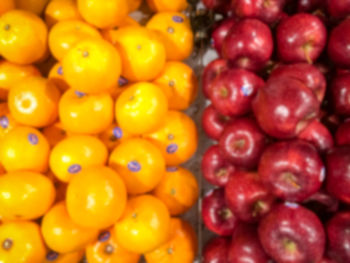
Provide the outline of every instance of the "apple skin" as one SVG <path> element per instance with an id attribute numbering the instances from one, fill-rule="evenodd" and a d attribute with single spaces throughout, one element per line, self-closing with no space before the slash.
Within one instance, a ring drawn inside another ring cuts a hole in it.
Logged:
<path id="1" fill-rule="evenodd" d="M 319 9 L 325 7 L 324 0 L 299 0 L 298 3 L 298 13 L 302 13 L 311 12 L 317 9 Z"/>
<path id="2" fill-rule="evenodd" d="M 219 141 L 220 149 L 225 159 L 229 161 L 234 165 L 238 167 L 245 168 L 252 168 L 256 167 L 259 161 L 260 157 L 266 146 L 267 142 L 267 138 L 258 125 L 255 120 L 248 118 L 240 118 L 232 121 L 226 126 Z"/>
<path id="3" fill-rule="evenodd" d="M 350 66 L 350 47 L 349 49 L 350 41 L 350 19 L 346 19 L 332 30 L 330 34 L 330 36 L 328 44 L 328 52 L 329 58 L 333 61 L 336 66 L 340 67 L 349 68 Z"/>
<path id="4" fill-rule="evenodd" d="M 338 146 L 345 145 L 350 145 L 350 120 L 347 120 L 339 126 L 337 132 L 336 130 L 335 139 L 336 143 Z"/>
<path id="5" fill-rule="evenodd" d="M 350 16 L 350 0 L 344 0 L 340 1 L 334 0 L 326 0 L 327 2 L 328 13 L 332 16 L 331 17 L 338 19 L 341 19 L 347 17 L 349 14 Z"/>
<path id="6" fill-rule="evenodd" d="M 328 249 L 327 253 L 329 257 L 338 263 L 346 263 L 350 262 L 350 231 L 349 233 L 350 225 L 350 211 L 344 212 L 339 212 L 328 222 L 326 226 L 326 230 L 328 238 Z"/>
<path id="7" fill-rule="evenodd" d="M 225 193 L 224 189 L 219 188 L 210 191 L 206 194 L 202 201 L 202 215 L 203 221 L 206 227 L 211 231 L 221 236 L 231 236 L 233 233 L 239 222 L 237 218 L 228 207 L 226 203 L 225 197 Z"/>
<path id="8" fill-rule="evenodd" d="M 270 211 L 274 203 L 275 198 L 261 182 L 258 174 L 254 172 L 242 171 L 236 171 L 230 178 L 225 188 L 226 201 L 228 205 L 234 214 L 241 220 L 245 222 L 252 223 L 257 222 Z"/>
<path id="9" fill-rule="evenodd" d="M 324 258 L 318 263 L 338 263 L 334 261 L 326 258 Z"/>
<path id="10" fill-rule="evenodd" d="M 203 129 L 207 136 L 214 140 L 219 140 L 224 130 L 224 129 L 227 125 L 232 119 L 229 117 L 221 114 L 215 109 L 213 105 L 209 105 L 204 111 L 202 115 L 202 125 Z"/>
<path id="11" fill-rule="evenodd" d="M 281 22 L 277 28 L 276 38 L 277 42 L 277 48 L 278 54 L 281 60 L 287 63 L 307 62 L 311 64 L 313 62 L 318 58 L 326 46 L 327 38 L 327 31 L 322 21 L 316 16 L 305 13 L 300 13 L 290 17 Z"/>
<path id="12" fill-rule="evenodd" d="M 212 46 L 214 47 L 218 54 L 221 54 L 223 42 L 231 28 L 237 23 L 237 20 L 234 18 L 228 18 L 224 20 L 214 29 L 214 30 L 212 34 Z"/>
<path id="13" fill-rule="evenodd" d="M 274 43 L 270 28 L 262 22 L 256 19 L 244 19 L 232 27 L 224 41 L 222 48 L 222 54 L 223 58 L 228 59 L 233 67 L 237 67 L 253 71 L 258 71 L 265 67 L 265 66 L 270 59 L 272 55 Z"/>
<path id="14" fill-rule="evenodd" d="M 281 263 L 302 263 L 319 262 L 323 257 L 326 240 L 324 229 L 322 224 L 317 216 L 311 211 L 297 204 L 286 203 L 275 206 L 271 212 L 265 217 L 261 221 L 258 228 L 259 237 L 263 247 L 267 254 L 275 261 Z"/>
<path id="15" fill-rule="evenodd" d="M 215 186 L 224 187 L 228 183 L 229 179 L 232 175 L 236 169 L 233 165 L 226 160 L 221 153 L 219 146 L 215 145 L 209 147 L 203 156 L 201 164 L 202 174 L 205 179 L 210 183 Z"/>
<path id="16" fill-rule="evenodd" d="M 330 90 L 332 103 L 335 113 L 346 116 L 350 115 L 350 74 L 341 74 L 343 75 L 339 75 L 334 78 L 331 84 Z"/>
<path id="17" fill-rule="evenodd" d="M 229 247 L 228 252 L 228 263 L 245 263 L 249 262 L 254 263 L 270 263 L 271 259 L 268 256 L 263 249 L 258 236 L 256 226 L 246 224 L 242 224 L 238 226 L 238 227 L 233 236 L 232 241 Z"/>
<path id="18" fill-rule="evenodd" d="M 284 200 L 294 202 L 301 202 L 308 198 L 319 190 L 325 178 L 325 167 L 315 147 L 306 141 L 298 140 L 294 140 L 290 141 L 285 141 L 274 143 L 265 150 L 259 162 L 258 172 L 262 182 L 274 195 Z"/>
<path id="19" fill-rule="evenodd" d="M 350 163 L 350 146 L 341 146 L 334 148 L 327 153 L 326 160 L 327 173 L 326 184 L 326 188 L 328 192 L 340 200 L 350 205 L 350 171 L 349 167 Z"/>
<path id="20" fill-rule="evenodd" d="M 303 205 L 307 208 L 309 209 L 319 216 L 319 218 L 329 218 L 329 215 L 334 213 L 338 211 L 339 207 L 339 200 L 325 191 L 326 190 L 322 189 L 321 190 L 311 196 L 307 199 L 303 201 Z"/>
<path id="21" fill-rule="evenodd" d="M 227 13 L 231 6 L 229 2 L 231 1 L 223 0 L 202 0 L 202 2 L 208 9 L 223 13 Z"/>
<path id="22" fill-rule="evenodd" d="M 259 90 L 257 95 L 253 101 L 252 105 L 255 116 L 261 128 L 269 135 L 281 139 L 294 138 L 312 122 L 318 115 L 320 104 L 313 92 L 300 81 L 292 78 L 283 77 L 277 78 L 278 77 L 270 79 L 265 86 Z"/>
<path id="23" fill-rule="evenodd" d="M 227 260 L 228 251 L 230 244 L 230 239 L 222 237 L 217 237 L 213 238 L 205 245 L 203 254 L 202 259 L 202 263 L 228 263 Z"/>
<path id="24" fill-rule="evenodd" d="M 209 63 L 205 68 L 203 72 L 202 79 L 202 91 L 206 98 L 209 98 L 209 96 L 212 85 L 213 80 L 224 71 L 229 68 L 226 60 L 222 59 L 216 59 Z"/>
<path id="25" fill-rule="evenodd" d="M 322 102 L 324 98 L 326 90 L 326 84 L 327 86 L 326 80 L 324 76 L 320 70 L 315 66 L 310 64 L 304 63 L 298 63 L 294 64 L 286 65 L 281 65 L 276 68 L 270 75 L 270 79 L 278 77 L 289 77 L 297 79 L 304 83 L 304 84 L 314 92 L 320 102 Z"/>
<path id="26" fill-rule="evenodd" d="M 334 146 L 334 142 L 332 134 L 330 132 L 326 126 L 322 124 L 319 120 L 315 120 L 309 124 L 298 136 L 298 139 L 301 139 L 307 141 L 315 146 L 320 153 L 324 153 L 329 150 Z"/>

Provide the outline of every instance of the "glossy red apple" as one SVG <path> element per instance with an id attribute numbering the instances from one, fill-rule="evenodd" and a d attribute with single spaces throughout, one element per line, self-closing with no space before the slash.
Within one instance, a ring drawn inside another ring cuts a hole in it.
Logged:
<path id="1" fill-rule="evenodd" d="M 344 116 L 350 115 L 350 74 L 342 74 L 344 75 L 340 75 L 336 76 L 331 85 L 330 90 L 332 102 L 333 107 L 336 113 L 340 115 L 346 115 Z"/>
<path id="2" fill-rule="evenodd" d="M 244 19 L 232 27 L 224 41 L 222 48 L 222 54 L 224 58 L 228 59 L 233 66 L 249 70 L 256 71 L 260 70 L 265 67 L 265 66 L 270 59 L 273 51 L 273 40 L 270 28 L 262 22 L 256 19 Z"/>
<path id="3" fill-rule="evenodd" d="M 210 183 L 216 186 L 222 187 L 226 185 L 229 179 L 236 169 L 235 167 L 222 156 L 219 146 L 214 145 L 207 149 L 207 150 L 203 156 L 201 165 L 203 177 Z"/>
<path id="4" fill-rule="evenodd" d="M 260 240 L 264 249 L 273 260 L 280 263 L 302 263 L 319 262 L 323 257 L 326 240 L 325 234 L 322 223 L 314 213 L 307 209 L 297 204 L 288 203 L 278 205 L 265 217 L 261 221 L 258 230 Z"/>
<path id="5" fill-rule="evenodd" d="M 315 193 L 319 190 L 325 178 L 325 167 L 315 147 L 309 143 L 301 140 L 278 142 L 268 147 L 264 152 L 260 160 L 258 170 L 259 176 L 266 187 L 276 196 L 284 200 L 295 202 L 301 202 Z"/>
<path id="6" fill-rule="evenodd" d="M 286 19 L 279 24 L 276 35 L 277 43 L 277 48 L 278 54 L 281 60 L 287 63 L 307 62 L 310 63 L 314 62 L 320 55 L 326 46 L 327 36 L 327 31 L 322 21 L 316 16 L 305 13 L 301 13 L 292 16 Z"/>
<path id="7" fill-rule="evenodd" d="M 253 168 L 257 166 L 259 160 L 261 155 L 265 148 L 267 143 L 267 139 L 263 132 L 257 124 L 255 120 L 248 118 L 241 118 L 232 121 L 226 126 L 222 135 L 220 139 L 219 144 L 221 151 L 224 157 L 233 164 L 238 167 L 247 168 Z"/>
<path id="8" fill-rule="evenodd" d="M 252 225 L 241 224 L 238 227 L 233 236 L 232 241 L 229 247 L 228 252 L 228 263 L 270 263 L 271 259 L 268 256 L 263 249 L 258 236 L 256 227 Z"/>
<path id="9" fill-rule="evenodd" d="M 337 145 L 350 145 L 350 119 L 347 120 L 339 126 L 337 131 L 335 135 L 335 140 Z"/>
<path id="10" fill-rule="evenodd" d="M 217 59 L 215 60 L 214 60 L 206 66 L 203 72 L 202 79 L 202 90 L 204 95 L 209 99 L 209 95 L 211 88 L 212 83 L 215 78 L 224 71 L 228 68 L 227 61 L 223 59 Z"/>
<path id="11" fill-rule="evenodd" d="M 224 189 L 216 189 L 208 192 L 205 196 L 202 201 L 202 215 L 203 221 L 206 227 L 211 231 L 219 235 L 224 236 L 228 236 L 232 235 L 238 223 L 238 219 L 237 218 L 228 207 L 226 203 L 225 197 L 225 193 Z"/>
<path id="12" fill-rule="evenodd" d="M 327 4 L 328 11 L 331 16 L 338 19 L 344 18 L 350 15 L 350 0 L 326 0 Z"/>
<path id="13" fill-rule="evenodd" d="M 346 19 L 340 24 L 332 30 L 329 40 L 328 45 L 328 54 L 330 59 L 339 67 L 346 67 L 344 68 L 350 67 L 350 19 Z"/>
<path id="14" fill-rule="evenodd" d="M 326 80 L 324 76 L 320 70 L 316 66 L 305 63 L 298 63 L 294 64 L 286 65 L 281 65 L 271 72 L 270 78 L 283 77 L 289 77 L 297 79 L 304 83 L 304 84 L 314 92 L 320 102 L 324 99 L 325 94 L 326 90 Z"/>
<path id="15" fill-rule="evenodd" d="M 332 134 L 330 132 L 326 126 L 322 124 L 319 120 L 315 120 L 309 124 L 298 136 L 298 139 L 301 139 L 307 141 L 315 146 L 320 153 L 324 153 L 330 149 L 334 146 L 334 142 Z"/>
<path id="16" fill-rule="evenodd" d="M 216 110 L 213 105 L 209 105 L 204 111 L 202 117 L 202 126 L 204 131 L 207 135 L 209 137 L 215 140 L 219 140 L 224 129 L 231 120 L 231 118 L 223 115 Z"/>
<path id="17" fill-rule="evenodd" d="M 270 211 L 275 200 L 275 198 L 263 184 L 261 183 L 259 175 L 255 172 L 241 171 L 236 171 L 231 177 L 225 188 L 225 194 L 227 203 L 230 208 L 235 215 L 241 220 L 245 222 L 257 222 L 265 215 Z"/>
<path id="18" fill-rule="evenodd" d="M 265 86 L 261 88 L 252 104 L 255 116 L 260 126 L 268 135 L 282 139 L 295 137 L 302 131 L 317 117 L 319 109 L 319 102 L 313 92 L 300 81 L 292 78 L 280 77 L 269 80 Z"/>
<path id="19" fill-rule="evenodd" d="M 317 9 L 323 8 L 325 5 L 324 0 L 299 0 L 298 3 L 298 12 L 301 13 L 311 12 Z"/>
<path id="20" fill-rule="evenodd" d="M 209 9 L 220 12 L 225 13 L 227 13 L 230 9 L 230 1 L 224 0 L 202 0 L 201 2 Z"/>
<path id="21" fill-rule="evenodd" d="M 328 192 L 342 201 L 350 204 L 350 168 L 349 170 L 350 164 L 350 146 L 341 146 L 335 148 L 328 152 L 326 159 L 327 174 L 326 183 L 326 187 Z"/>
<path id="22" fill-rule="evenodd" d="M 224 20 L 214 29 L 214 30 L 212 34 L 212 44 L 213 46 L 216 50 L 218 54 L 221 54 L 222 46 L 223 42 L 231 28 L 237 23 L 237 20 L 234 18 L 228 18 Z"/>
<path id="23" fill-rule="evenodd" d="M 202 263 L 228 263 L 227 259 L 228 255 L 228 251 L 230 244 L 230 239 L 222 237 L 216 237 L 214 238 L 213 238 L 205 245 L 203 254 L 202 259 Z"/>
<path id="24" fill-rule="evenodd" d="M 350 226 L 350 211 L 345 211 L 347 212 L 342 212 L 338 213 L 327 223 L 326 230 L 328 237 L 328 243 L 329 249 L 327 254 L 330 258 L 334 260 L 338 263 L 350 263 L 350 230 L 349 232 Z"/>

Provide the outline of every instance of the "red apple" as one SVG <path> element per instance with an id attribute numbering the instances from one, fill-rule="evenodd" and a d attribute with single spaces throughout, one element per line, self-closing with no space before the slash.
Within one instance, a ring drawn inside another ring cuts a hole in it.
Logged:
<path id="1" fill-rule="evenodd" d="M 315 146 L 320 153 L 324 153 L 330 149 L 334 146 L 334 143 L 332 135 L 325 125 L 323 125 L 319 120 L 315 120 L 309 124 L 298 136 L 298 139 L 301 139 L 307 141 Z"/>
<path id="2" fill-rule="evenodd" d="M 265 85 L 264 81 L 258 76 L 253 73 L 243 69 L 231 69 L 222 72 L 215 79 L 212 83 L 210 91 L 210 97 L 212 101 L 213 106 L 222 114 L 228 116 L 240 116 L 249 113 L 251 110 L 251 105 L 252 101 L 256 95 L 258 90 Z"/>
<path id="3" fill-rule="evenodd" d="M 225 116 L 221 114 L 215 109 L 213 105 L 209 105 L 204 111 L 202 117 L 202 126 L 205 133 L 211 138 L 215 140 L 219 140 L 224 130 L 224 129 L 231 120 L 231 118 L 227 116 Z"/>
<path id="4" fill-rule="evenodd" d="M 223 42 L 231 28 L 237 23 L 237 20 L 234 18 L 228 18 L 224 20 L 214 29 L 214 30 L 212 34 L 212 44 L 213 46 L 216 50 L 218 54 L 221 54 L 222 46 Z"/>
<path id="5" fill-rule="evenodd" d="M 340 75 L 336 76 L 331 85 L 330 90 L 332 102 L 333 107 L 336 113 L 340 115 L 350 115 L 350 74 L 342 74 L 344 75 Z"/>
<path id="6" fill-rule="evenodd" d="M 209 94 L 211 89 L 213 80 L 220 74 L 228 68 L 227 61 L 223 59 L 218 59 L 214 60 L 206 66 L 203 72 L 202 79 L 202 90 L 204 95 L 208 98 L 209 98 Z"/>
<path id="7" fill-rule="evenodd" d="M 332 30 L 329 40 L 328 45 L 328 54 L 330 59 L 339 67 L 346 67 L 344 68 L 350 67 L 350 19 L 346 19 L 340 24 Z"/>
<path id="8" fill-rule="evenodd" d="M 335 140 L 337 145 L 350 145 L 350 119 L 347 120 L 339 126 L 337 131 L 335 135 Z"/>
<path id="9" fill-rule="evenodd" d="M 327 174 L 326 183 L 326 187 L 328 192 L 342 201 L 346 203 L 350 204 L 350 168 L 349 170 L 350 164 L 350 146 L 340 146 L 329 151 L 326 157 Z"/>
<path id="10" fill-rule="evenodd" d="M 202 263 L 228 263 L 227 259 L 229 246 L 230 246 L 230 239 L 222 237 L 216 237 L 214 238 L 213 238 L 205 245 L 203 254 L 202 259 L 203 257 Z"/>
<path id="11" fill-rule="evenodd" d="M 261 182 L 258 174 L 254 172 L 240 171 L 236 171 L 231 177 L 225 188 L 225 194 L 227 203 L 230 208 L 235 215 L 241 220 L 247 222 L 257 222 L 265 215 L 270 211 L 275 200 L 275 198 Z"/>
<path id="12" fill-rule="evenodd" d="M 222 187 L 226 185 L 229 179 L 234 172 L 236 170 L 234 166 L 230 163 L 222 156 L 219 146 L 213 145 L 208 149 L 203 156 L 201 165 L 203 177 L 210 183 L 216 186 Z"/>
<path id="13" fill-rule="evenodd" d="M 268 147 L 264 152 L 260 160 L 258 170 L 260 178 L 266 187 L 276 196 L 284 200 L 295 202 L 301 202 L 315 193 L 319 190 L 325 178 L 325 167 L 315 147 L 305 141 L 299 140 L 278 142 Z"/>
<path id="14" fill-rule="evenodd" d="M 328 237 L 328 243 L 329 249 L 327 254 L 330 258 L 334 260 L 338 263 L 350 263 L 350 230 L 349 232 L 350 226 L 350 211 L 342 212 L 336 214 L 327 224 L 326 229 Z"/>
<path id="15" fill-rule="evenodd" d="M 258 236 L 256 227 L 252 225 L 246 225 L 241 224 L 237 229 L 234 234 L 230 245 L 228 251 L 228 263 L 270 263 L 271 259 L 268 256 L 263 249 Z"/>
<path id="16" fill-rule="evenodd" d="M 296 136 L 302 131 L 317 117 L 319 109 L 319 102 L 313 92 L 300 81 L 292 78 L 282 77 L 278 78 L 271 78 L 264 87 L 260 89 L 252 104 L 255 115 L 260 126 L 267 134 L 274 137 L 283 139 L 288 138 L 292 138 Z"/>
<path id="17" fill-rule="evenodd" d="M 326 0 L 327 4 L 328 11 L 331 16 L 337 19 L 341 19 L 347 17 L 349 14 L 350 16 L 350 0 Z"/>
<path id="18" fill-rule="evenodd" d="M 224 0 L 202 0 L 203 3 L 208 9 L 224 13 L 227 13 L 230 9 L 230 1 Z"/>
<path id="19" fill-rule="evenodd" d="M 315 66 L 305 63 L 296 63 L 298 64 L 282 65 L 278 66 L 276 69 L 271 72 L 270 78 L 281 77 L 289 77 L 297 79 L 304 83 L 304 84 L 314 92 L 320 102 L 322 101 L 325 95 L 326 89 L 326 80 L 324 76 L 320 70 Z"/>
<path id="20" fill-rule="evenodd" d="M 213 232 L 219 235 L 224 236 L 228 236 L 232 235 L 238 223 L 238 219 L 237 218 L 228 207 L 225 200 L 225 193 L 224 189 L 216 189 L 208 192 L 205 196 L 202 201 L 202 215 L 203 221 L 206 227 Z"/>
<path id="21" fill-rule="evenodd" d="M 302 13 L 291 16 L 280 23 L 277 29 L 276 40 L 277 38 L 277 48 L 278 54 L 281 60 L 287 63 L 305 62 L 312 63 L 318 58 L 326 46 L 327 36 L 327 31 L 322 21 L 316 16 L 310 14 Z"/>
<path id="22" fill-rule="evenodd" d="M 333 213 L 338 211 L 339 207 L 339 200 L 334 197 L 326 192 L 325 190 L 321 189 L 321 190 L 311 196 L 305 200 L 303 202 L 304 207 L 305 206 L 314 212 L 318 215 L 323 218 L 327 213 Z"/>
<path id="23" fill-rule="evenodd" d="M 322 8 L 323 8 L 325 4 L 324 5 L 324 0 L 299 0 L 298 3 L 298 12 L 301 13 L 311 12 L 317 9 Z"/>
<path id="24" fill-rule="evenodd" d="M 253 168 L 257 166 L 258 162 L 263 151 L 267 143 L 267 139 L 255 120 L 248 118 L 242 118 L 231 121 L 226 127 L 220 139 L 219 144 L 222 153 L 225 158 L 238 167 L 247 168 Z"/>
<path id="25" fill-rule="evenodd" d="M 276 206 L 268 215 L 261 220 L 258 230 L 260 240 L 264 249 L 276 262 L 283 263 L 303 263 L 318 262 L 322 259 L 325 248 L 326 239 L 322 223 L 314 213 L 307 209 L 297 204 L 286 203 Z"/>
<path id="26" fill-rule="evenodd" d="M 273 51 L 273 40 L 270 28 L 262 22 L 256 19 L 246 19 L 237 23 L 236 25 L 232 27 L 224 41 L 222 48 L 222 54 L 224 58 L 228 59 L 233 66 L 243 68 L 248 70 L 257 71 L 265 67 L 265 66 L 270 59 Z"/>

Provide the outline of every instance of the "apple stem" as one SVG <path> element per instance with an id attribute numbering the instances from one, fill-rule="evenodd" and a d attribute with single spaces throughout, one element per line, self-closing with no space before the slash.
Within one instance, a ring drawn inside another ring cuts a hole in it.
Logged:
<path id="1" fill-rule="evenodd" d="M 224 98 L 227 98 L 229 94 L 228 89 L 226 87 L 222 87 L 220 90 L 220 96 Z"/>
<path id="2" fill-rule="evenodd" d="M 308 63 L 310 64 L 314 63 L 313 62 L 310 56 L 310 52 L 312 47 L 310 42 L 309 42 L 307 43 L 306 43 L 303 47 L 305 55 L 305 57 Z"/>
<path id="3" fill-rule="evenodd" d="M 236 140 L 233 144 L 233 148 L 237 150 L 242 149 L 245 145 L 246 143 L 244 139 L 239 139 L 241 140 Z"/>
<path id="4" fill-rule="evenodd" d="M 231 210 L 227 208 L 226 208 L 220 211 L 220 213 L 221 217 L 226 220 L 227 219 L 231 218 L 233 215 Z"/>
<path id="5" fill-rule="evenodd" d="M 285 180 L 293 187 L 297 189 L 300 189 L 301 187 L 297 182 L 296 178 L 294 174 L 290 172 L 284 172 L 286 173 L 282 173 L 284 174 L 282 175 Z"/>
<path id="6" fill-rule="evenodd" d="M 264 211 L 266 207 L 265 202 L 264 202 L 260 200 L 256 202 L 255 202 L 253 206 L 253 210 L 252 215 L 254 218 L 258 216 L 260 213 Z"/>
<path id="7" fill-rule="evenodd" d="M 225 168 L 221 168 L 215 175 L 218 177 L 222 177 L 226 175 L 227 174 L 227 170 Z"/>
<path id="8" fill-rule="evenodd" d="M 297 250 L 297 244 L 293 241 L 287 238 L 286 237 L 283 241 L 283 245 L 286 250 L 290 253 L 295 253 Z"/>

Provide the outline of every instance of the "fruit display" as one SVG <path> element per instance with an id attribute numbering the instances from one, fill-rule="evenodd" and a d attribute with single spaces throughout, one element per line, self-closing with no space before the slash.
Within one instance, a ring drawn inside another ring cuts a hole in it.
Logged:
<path id="1" fill-rule="evenodd" d="M 210 15 L 214 13 L 215 21 L 211 34 L 211 47 L 204 51 L 204 68 L 201 81 L 206 106 L 202 115 L 202 128 L 206 136 L 202 138 L 206 148 L 202 154 L 201 165 L 204 195 L 201 205 L 203 228 L 203 240 L 202 263 L 346 263 L 350 262 L 349 234 L 350 218 L 350 175 L 349 171 L 350 159 L 350 77 L 349 73 L 350 59 L 349 47 L 350 43 L 350 1 L 326 0 L 270 0 L 266 1 L 226 0 L 201 0 Z"/>
<path id="2" fill-rule="evenodd" d="M 200 193 L 200 186 L 191 164 L 198 147 L 198 128 L 190 111 L 198 92 L 198 72 L 193 69 L 194 34 L 188 12 L 189 4 L 184 0 L 169 1 L 159 0 L 0 0 L 0 263 L 150 263 L 173 262 L 192 263 L 198 258 L 197 203 Z"/>

